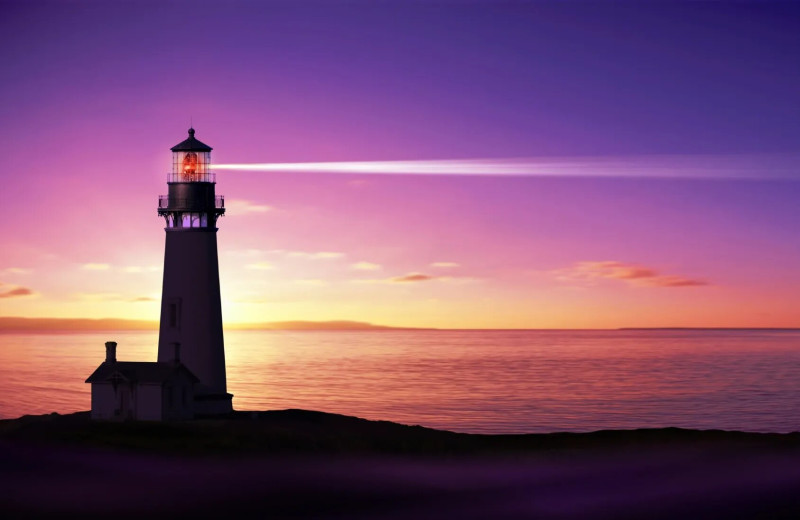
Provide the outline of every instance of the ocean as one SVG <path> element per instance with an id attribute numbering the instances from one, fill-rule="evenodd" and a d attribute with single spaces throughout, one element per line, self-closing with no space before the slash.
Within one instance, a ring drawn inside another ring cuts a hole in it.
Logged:
<path id="1" fill-rule="evenodd" d="M 232 331 L 225 334 L 228 384 L 236 410 L 309 409 L 470 433 L 524 433 L 670 427 L 776 432 L 800 431 L 800 331 L 762 330 L 479 331 L 396 330 L 390 331 Z M 89 333 L 0 334 L 0 418 L 14 418 L 25 414 L 66 413 L 90 409 L 90 388 L 84 381 L 105 357 L 104 341 L 118 341 L 117 358 L 122 361 L 152 361 L 156 359 L 157 332 L 126 331 Z"/>

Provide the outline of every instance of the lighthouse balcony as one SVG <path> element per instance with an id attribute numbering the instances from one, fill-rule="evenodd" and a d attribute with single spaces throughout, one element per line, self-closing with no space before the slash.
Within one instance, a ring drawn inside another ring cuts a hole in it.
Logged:
<path id="1" fill-rule="evenodd" d="M 158 199 L 158 204 L 159 214 L 163 210 L 186 211 L 212 209 L 207 207 L 205 201 L 192 198 L 172 198 L 168 195 L 161 195 Z M 223 195 L 216 195 L 214 198 L 214 204 L 213 209 L 219 213 L 223 213 L 225 208 L 225 201 Z"/>
<path id="2" fill-rule="evenodd" d="M 167 174 L 167 183 L 184 183 L 188 182 L 207 183 L 216 183 L 216 174 L 212 172 L 186 173 L 188 172 L 171 172 Z"/>

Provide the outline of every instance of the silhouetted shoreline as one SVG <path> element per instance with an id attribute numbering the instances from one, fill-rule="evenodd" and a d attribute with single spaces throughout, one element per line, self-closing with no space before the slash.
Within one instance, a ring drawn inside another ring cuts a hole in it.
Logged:
<path id="1" fill-rule="evenodd" d="M 236 412 L 228 417 L 173 423 L 91 423 L 87 412 L 65 415 L 26 416 L 0 422 L 0 470 L 7 494 L 0 496 L 0 509 L 18 516 L 43 514 L 122 517 L 225 514 L 334 518 L 667 518 L 796 517 L 800 510 L 800 433 L 781 434 L 671 428 L 518 435 L 485 435 L 463 434 L 312 411 L 286 410 L 261 412 Z"/>
<path id="2" fill-rule="evenodd" d="M 800 449 L 800 432 L 786 434 L 673 428 L 520 434 L 469 434 L 315 411 L 289 409 L 273 411 L 235 411 L 232 415 L 178 422 L 116 422 L 90 421 L 88 412 L 26 416 L 16 419 L 0 420 L 0 440 L 94 446 L 127 450 L 177 454 L 237 454 L 298 452 L 423 454 L 446 455 L 533 453 L 544 451 L 693 444 L 726 444 L 747 447 L 788 447 Z"/>

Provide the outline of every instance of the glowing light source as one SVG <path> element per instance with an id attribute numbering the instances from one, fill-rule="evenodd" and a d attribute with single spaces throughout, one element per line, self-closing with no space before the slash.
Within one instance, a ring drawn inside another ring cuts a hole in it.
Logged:
<path id="1" fill-rule="evenodd" d="M 193 152 L 189 152 L 184 156 L 183 161 L 183 167 L 184 173 L 189 174 L 195 174 L 197 167 L 197 154 Z"/>

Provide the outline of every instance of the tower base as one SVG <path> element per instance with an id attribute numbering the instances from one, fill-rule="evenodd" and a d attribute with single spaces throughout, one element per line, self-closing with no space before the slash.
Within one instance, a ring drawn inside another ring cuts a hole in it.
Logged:
<path id="1" fill-rule="evenodd" d="M 233 394 L 227 393 L 222 394 L 204 394 L 196 395 L 194 401 L 194 412 L 195 416 L 207 416 L 229 414 L 233 412 L 232 403 Z"/>

